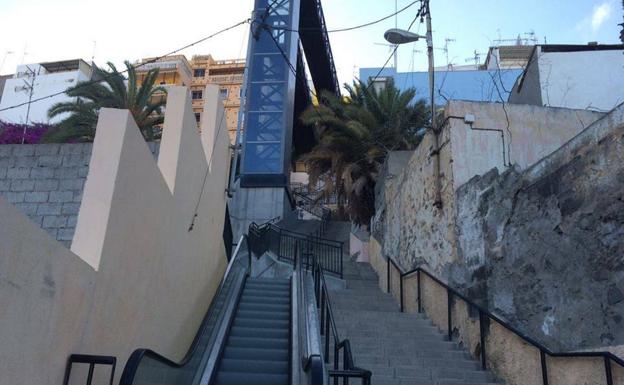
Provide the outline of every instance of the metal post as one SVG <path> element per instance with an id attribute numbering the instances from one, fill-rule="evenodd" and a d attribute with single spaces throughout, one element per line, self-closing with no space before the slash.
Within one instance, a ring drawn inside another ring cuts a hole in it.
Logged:
<path id="1" fill-rule="evenodd" d="M 337 370 L 339 367 L 339 349 L 337 345 L 335 343 L 334 345 L 334 368 L 332 369 Z M 334 377 L 334 385 L 338 385 L 338 377 Z"/>
<path id="2" fill-rule="evenodd" d="M 92 383 L 94 368 L 94 363 L 90 363 L 89 368 L 87 380 L 87 385 L 91 385 Z"/>
<path id="3" fill-rule="evenodd" d="M 325 326 L 324 321 L 326 316 L 328 316 L 325 311 L 325 295 L 324 291 L 321 291 L 321 305 L 320 332 L 321 335 L 324 335 L 324 332 L 328 332 L 325 330 Z"/>
<path id="4" fill-rule="evenodd" d="M 448 337 L 449 341 L 452 341 L 452 295 L 451 291 L 447 287 L 447 313 L 448 317 L 447 321 L 448 333 Z"/>
<path id="5" fill-rule="evenodd" d="M 387 261 L 387 292 L 390 293 L 390 259 L 388 256 Z"/>
<path id="6" fill-rule="evenodd" d="M 347 370 L 351 368 L 348 368 L 348 362 L 347 351 L 345 347 L 343 354 L 343 370 Z M 348 376 L 344 376 L 343 379 L 343 385 L 348 385 L 349 381 Z"/>
<path id="7" fill-rule="evenodd" d="M 403 288 L 403 275 L 400 275 L 400 311 L 403 312 L 404 312 L 404 307 Z"/>
<path id="8" fill-rule="evenodd" d="M 604 358 L 605 368 L 605 373 L 606 377 L 607 385 L 613 385 L 613 378 L 612 373 L 611 362 L 610 358 L 605 356 Z"/>
<path id="9" fill-rule="evenodd" d="M 340 262 L 340 278 L 343 279 L 343 249 L 344 245 L 341 241 L 340 252 L 339 258 Z"/>
<path id="10" fill-rule="evenodd" d="M 481 354 L 481 359 L 482 369 L 486 371 L 486 356 L 485 335 L 485 329 L 484 320 L 483 322 L 484 315 L 481 309 L 479 309 L 479 330 L 480 334 Z"/>
<path id="11" fill-rule="evenodd" d="M 417 270 L 417 285 L 418 305 L 418 313 L 422 313 L 422 309 L 421 290 L 421 271 L 419 270 Z"/>
<path id="12" fill-rule="evenodd" d="M 548 385 L 548 372 L 545 351 L 540 349 L 540 356 L 542 375 L 542 381 L 543 385 Z"/>
<path id="13" fill-rule="evenodd" d="M 329 316 L 328 313 L 325 319 L 325 356 L 328 357 L 329 353 L 330 333 L 329 329 L 330 327 Z M 328 361 L 328 359 L 326 359 L 326 364 Z"/>

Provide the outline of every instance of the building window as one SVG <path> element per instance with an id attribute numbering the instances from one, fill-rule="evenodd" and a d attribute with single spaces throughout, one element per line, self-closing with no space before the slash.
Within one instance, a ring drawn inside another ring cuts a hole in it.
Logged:
<path id="1" fill-rule="evenodd" d="M 203 97 L 203 92 L 200 90 L 196 91 L 192 91 L 192 99 L 195 100 L 201 100 Z"/>
<path id="2" fill-rule="evenodd" d="M 220 91 L 220 96 L 225 99 L 226 98 L 227 98 L 229 93 L 227 88 L 221 88 Z"/>
<path id="3" fill-rule="evenodd" d="M 201 114 L 202 113 L 196 113 L 194 114 L 195 116 L 196 122 L 198 123 L 200 122 Z"/>
<path id="4" fill-rule="evenodd" d="M 194 69 L 193 77 L 204 77 L 205 75 L 205 69 Z"/>

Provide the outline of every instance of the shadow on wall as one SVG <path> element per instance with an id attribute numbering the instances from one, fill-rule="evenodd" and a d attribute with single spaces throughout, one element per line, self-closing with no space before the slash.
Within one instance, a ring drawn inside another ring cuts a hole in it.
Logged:
<path id="1" fill-rule="evenodd" d="M 157 165 L 128 110 L 105 109 L 101 111 L 71 253 L 0 197 L 0 384 L 29 383 L 36 384 L 61 384 L 68 354 L 85 353 L 117 356 L 120 373 L 130 353 L 137 347 L 149 347 L 179 361 L 191 342 L 227 264 L 222 236 L 226 198 L 225 192 L 229 165 L 227 130 L 218 125 L 223 113 L 218 87 L 210 85 L 206 88 L 202 132 L 198 134 L 187 87 L 173 87 L 169 89 L 164 133 Z M 188 231 L 194 217 L 193 230 Z"/>

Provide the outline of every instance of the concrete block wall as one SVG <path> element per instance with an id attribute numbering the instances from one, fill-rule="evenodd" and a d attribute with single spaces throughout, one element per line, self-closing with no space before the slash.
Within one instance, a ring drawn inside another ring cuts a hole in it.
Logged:
<path id="1" fill-rule="evenodd" d="M 0 195 L 15 206 L 39 226 L 46 230 L 50 236 L 69 247 L 73 238 L 84 185 L 88 174 L 92 148 L 92 143 L 66 143 L 68 144 L 0 145 Z M 150 150 L 157 156 L 158 148 L 157 143 L 149 143 Z"/>
<path id="2" fill-rule="evenodd" d="M 110 355 L 117 357 L 116 384 L 131 353 L 137 348 L 148 347 L 175 361 L 181 360 L 188 349 L 228 266 L 222 234 L 225 216 L 230 153 L 227 131 L 217 129 L 223 112 L 218 86 L 208 85 L 206 92 L 201 134 L 199 135 L 187 87 L 173 87 L 169 90 L 160 157 L 156 162 L 128 111 L 104 109 L 100 112 L 97 132 L 91 155 L 75 232 L 70 250 L 56 241 L 4 199 L 0 199 L 0 335 L 0 384 L 62 384 L 69 353 Z M 86 375 L 78 365 L 72 372 L 69 383 L 85 382 Z M 96 369 L 93 380 L 98 384 L 108 383 L 108 371 Z M 191 219 L 195 222 L 192 231 L 188 230 Z M 16 149 L 10 146 L 11 158 Z"/>

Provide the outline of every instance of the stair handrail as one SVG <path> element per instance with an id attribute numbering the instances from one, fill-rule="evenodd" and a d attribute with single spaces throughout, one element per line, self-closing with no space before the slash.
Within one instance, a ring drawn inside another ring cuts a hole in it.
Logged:
<path id="1" fill-rule="evenodd" d="M 455 296 L 479 311 L 479 329 L 481 352 L 481 365 L 483 370 L 487 369 L 485 337 L 485 318 L 494 321 L 540 351 L 540 360 L 543 385 L 548 385 L 548 370 L 546 356 L 561 358 L 604 358 L 606 385 L 614 385 L 611 362 L 614 362 L 624 369 L 624 360 L 609 351 L 588 351 L 566 352 L 555 352 L 531 337 L 528 336 L 510 324 L 450 286 L 428 271 L 420 266 L 407 271 L 403 270 L 391 257 L 387 256 L 387 293 L 391 292 L 391 279 L 390 268 L 391 264 L 399 272 L 400 296 L 400 311 L 404 312 L 403 278 L 417 273 L 417 299 L 418 313 L 422 313 L 422 301 L 421 274 L 425 275 L 447 290 L 447 326 L 448 338 L 452 341 L 452 301 Z"/>
<path id="2" fill-rule="evenodd" d="M 371 371 L 355 366 L 351 347 L 349 339 L 340 339 L 334 316 L 323 270 L 318 260 L 315 255 L 306 254 L 306 265 L 312 270 L 316 303 L 321 315 L 320 322 L 320 334 L 325 337 L 325 351 L 323 356 L 325 364 L 329 364 L 330 333 L 334 343 L 334 357 L 333 368 L 328 370 L 329 376 L 334 378 L 334 384 L 337 384 L 338 378 L 343 378 L 344 384 L 348 383 L 348 378 L 360 378 L 363 385 L 370 385 L 371 381 Z M 343 357 L 342 368 L 340 368 L 339 356 L 341 349 L 343 352 Z"/>
<path id="3" fill-rule="evenodd" d="M 313 385 L 323 385 L 325 369 L 322 358 L 322 350 L 317 330 L 312 324 L 312 319 L 318 320 L 318 315 L 316 311 L 316 304 L 308 297 L 308 287 L 306 283 L 307 271 L 304 267 L 302 262 L 300 245 L 297 244 L 294 263 L 293 290 L 297 296 L 293 295 L 293 309 L 296 313 L 295 317 L 297 324 L 297 338 L 303 337 L 305 340 L 303 344 L 299 345 L 302 350 L 297 352 L 299 355 L 297 362 L 292 362 L 293 366 L 301 364 L 301 368 L 309 377 L 308 384 Z M 312 309 L 308 308 L 311 304 Z"/>
<path id="4" fill-rule="evenodd" d="M 249 270 L 251 266 L 251 261 L 248 241 L 246 235 L 242 235 L 233 254 L 227 266 L 219 286 L 212 299 L 211 303 L 189 348 L 181 361 L 176 362 L 169 358 L 164 356 L 157 352 L 148 348 L 141 348 L 134 350 L 128 359 L 122 373 L 120 380 L 119 385 L 132 385 L 139 366 L 144 357 L 150 358 L 172 368 L 178 369 L 183 367 L 188 364 L 198 348 L 200 339 L 206 329 L 210 314 L 214 309 L 216 300 L 223 289 L 225 283 L 230 273 L 232 265 L 236 261 L 241 248 L 242 243 L 246 241 L 249 256 L 247 269 Z"/>
<path id="5" fill-rule="evenodd" d="M 324 270 L 343 278 L 343 265 L 342 256 L 344 248 L 344 242 L 323 238 L 317 234 L 306 234 L 284 229 L 272 223 L 266 223 L 262 225 L 251 223 L 249 229 L 249 233 L 252 243 L 251 247 L 254 252 L 261 254 L 270 249 L 278 258 L 283 260 L 294 261 L 295 248 L 296 240 L 301 240 L 308 249 L 315 250 L 318 254 L 319 259 L 324 261 L 325 265 L 321 264 Z M 282 243 L 289 243 L 289 247 L 283 248 Z M 267 240 L 267 234 L 271 237 L 274 242 Z M 257 244 L 256 241 L 265 241 L 261 244 Z M 289 242 L 282 242 L 282 240 L 288 240 Z"/>
<path id="6" fill-rule="evenodd" d="M 331 210 L 325 207 L 321 204 L 307 195 L 296 191 L 291 192 L 295 198 L 299 198 L 305 203 L 302 205 L 297 205 L 296 207 L 300 208 L 317 217 L 323 220 L 329 220 L 331 216 Z"/>

